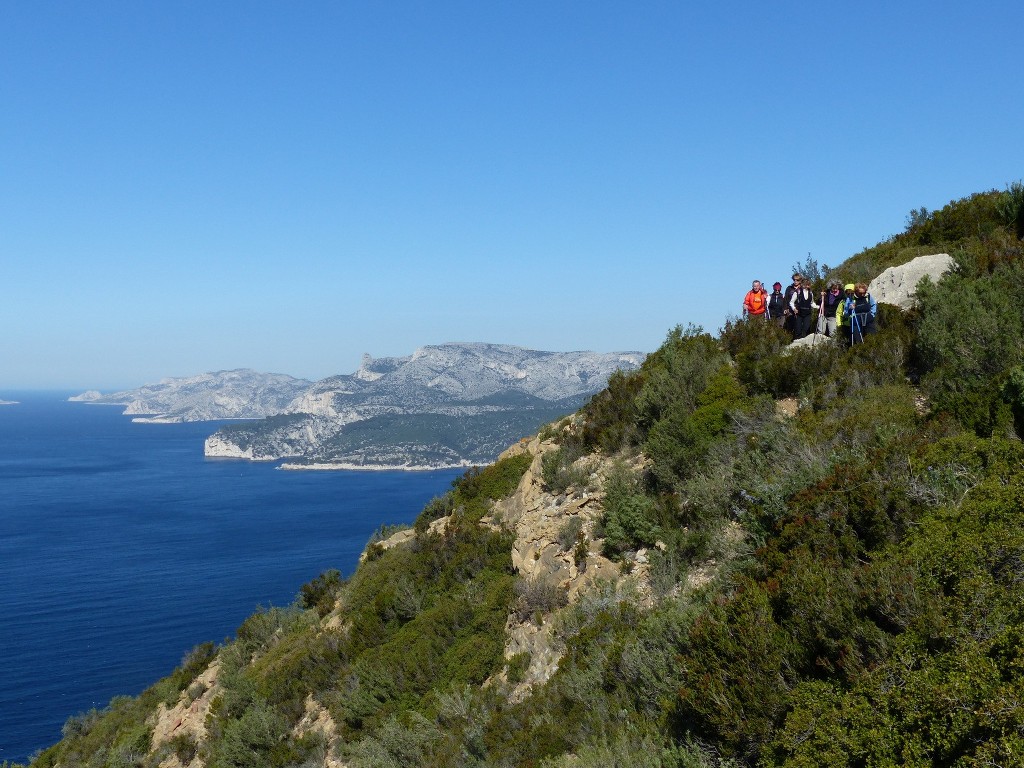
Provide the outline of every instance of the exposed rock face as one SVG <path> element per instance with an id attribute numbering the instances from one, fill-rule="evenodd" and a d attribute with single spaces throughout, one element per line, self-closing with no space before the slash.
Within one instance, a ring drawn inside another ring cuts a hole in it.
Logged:
<path id="1" fill-rule="evenodd" d="M 297 736 L 317 734 L 325 741 L 326 749 L 323 758 L 323 768 L 346 768 L 346 764 L 335 757 L 339 742 L 336 724 L 327 709 L 320 704 L 310 694 L 305 701 L 305 711 L 300 721 L 294 730 Z"/>
<path id="2" fill-rule="evenodd" d="M 151 741 L 151 754 L 163 753 L 167 744 L 176 737 L 183 736 L 196 745 L 202 744 L 207 737 L 206 720 L 214 700 L 222 691 L 218 679 L 220 665 L 219 660 L 215 660 L 180 697 L 179 701 L 171 708 L 161 703 L 156 712 Z M 176 754 L 169 754 L 160 764 L 160 768 L 202 768 L 204 762 L 197 754 L 189 763 L 183 764 Z"/>
<path id="3" fill-rule="evenodd" d="M 904 310 L 912 308 L 915 303 L 915 295 L 918 284 L 926 275 L 935 283 L 956 264 L 954 260 L 949 254 L 935 254 L 918 257 L 904 264 L 886 269 L 869 284 L 869 292 L 877 301 L 897 306 Z"/>

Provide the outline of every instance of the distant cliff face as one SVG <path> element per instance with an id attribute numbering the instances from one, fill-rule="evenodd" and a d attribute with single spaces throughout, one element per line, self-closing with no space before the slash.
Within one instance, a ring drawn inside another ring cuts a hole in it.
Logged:
<path id="1" fill-rule="evenodd" d="M 135 389 L 104 395 L 92 390 L 69 399 L 82 403 L 120 405 L 138 421 L 162 423 L 216 420 L 251 420 L 221 428 L 205 442 L 206 456 L 258 460 L 295 459 L 287 468 L 332 468 L 389 467 L 411 469 L 463 466 L 490 462 L 511 442 L 580 407 L 591 395 L 603 389 L 614 370 L 635 370 L 645 358 L 645 353 L 548 352 L 487 343 L 454 343 L 422 347 L 409 356 L 374 359 L 366 354 L 358 371 L 313 382 L 279 374 L 267 374 L 245 369 L 167 379 Z"/>
<path id="2" fill-rule="evenodd" d="M 637 369 L 645 357 L 643 353 L 544 352 L 504 345 L 465 343 L 421 347 L 408 357 L 374 359 L 366 355 L 356 373 L 328 378 L 309 386 L 279 414 L 261 422 L 225 426 L 206 441 L 206 455 L 261 460 L 299 458 L 302 466 L 427 468 L 489 462 L 511 442 L 534 431 L 541 425 L 578 408 L 592 394 L 602 389 L 615 369 Z"/>
<path id="3" fill-rule="evenodd" d="M 170 378 L 135 389 L 105 395 L 92 391 L 70 398 L 71 401 L 125 406 L 124 414 L 146 416 L 137 420 L 170 423 L 230 419 L 257 419 L 282 412 L 291 402 L 311 385 L 310 381 L 279 374 L 268 374 L 246 369 L 199 374 L 191 377 Z"/>

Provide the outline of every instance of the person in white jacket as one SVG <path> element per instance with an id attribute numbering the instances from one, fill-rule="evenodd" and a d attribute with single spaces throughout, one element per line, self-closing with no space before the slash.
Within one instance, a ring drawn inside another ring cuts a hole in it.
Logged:
<path id="1" fill-rule="evenodd" d="M 819 308 L 810 285 L 810 281 L 804 277 L 790 299 L 791 314 L 794 318 L 794 339 L 799 339 L 804 337 L 810 332 L 812 311 Z"/>

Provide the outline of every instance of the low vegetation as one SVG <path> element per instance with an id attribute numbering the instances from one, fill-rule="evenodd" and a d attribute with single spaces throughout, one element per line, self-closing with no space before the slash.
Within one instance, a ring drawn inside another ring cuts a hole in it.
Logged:
<path id="1" fill-rule="evenodd" d="M 222 694 L 209 721 L 209 741 L 174 745 L 214 766 L 323 765 L 324 740 L 295 730 L 309 695 L 329 711 L 341 733 L 337 753 L 348 766 L 535 766 L 544 768 L 754 766 L 1019 766 L 1024 754 L 1024 546 L 1024 319 L 1015 289 L 1024 277 L 1019 185 L 957 201 L 937 212 L 914 211 L 906 232 L 852 258 L 833 273 L 861 279 L 923 251 L 949 250 L 961 267 L 934 286 L 923 286 L 914 312 L 883 311 L 879 333 L 851 349 L 827 345 L 782 355 L 783 337 L 765 324 L 729 321 L 716 337 L 696 327 L 674 329 L 639 371 L 614 377 L 571 421 L 544 434 L 560 444 L 543 460 L 542 481 L 552 495 L 594 482 L 588 462 L 604 464 L 603 508 L 594 533 L 606 555 L 630 567 L 638 550 L 649 550 L 653 606 L 611 585 L 594 587 L 571 602 L 557 583 L 517 576 L 510 561 L 512 534 L 484 519 L 493 501 L 512 494 L 532 459 L 525 453 L 468 473 L 420 514 L 411 545 L 375 550 L 349 579 L 329 571 L 303 588 L 294 606 L 264 610 L 242 624 L 234 641 L 220 648 Z M 159 701 L 175 701 L 215 652 L 207 647 L 139 699 L 115 699 L 108 709 L 71 718 L 62 741 L 36 758 L 32 765 L 154 765 L 146 716 Z M 508 617 L 547 626 L 563 651 L 556 672 L 525 697 L 511 697 L 509 686 L 523 679 L 528 657 L 503 658 Z M 560 551 L 586 550 L 583 523 L 567 519 L 557 531 Z M 779 397 L 798 398 L 797 416 L 784 419 L 775 408 Z M 709 562 L 718 566 L 699 588 L 687 577 Z"/>

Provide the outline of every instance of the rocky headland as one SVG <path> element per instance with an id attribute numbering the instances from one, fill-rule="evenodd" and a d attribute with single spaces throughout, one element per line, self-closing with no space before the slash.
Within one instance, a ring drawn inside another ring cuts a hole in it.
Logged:
<path id="1" fill-rule="evenodd" d="M 487 343 L 452 343 L 422 347 L 409 356 L 377 358 L 365 354 L 358 370 L 351 374 L 334 376 L 315 382 L 284 375 L 241 369 L 168 379 L 136 389 L 107 394 L 91 391 L 69 398 L 78 403 L 119 405 L 135 421 L 151 423 L 227 420 L 240 422 L 223 426 L 205 441 L 205 456 L 267 462 L 288 459 L 285 469 L 431 469 L 467 466 L 490 462 L 511 442 L 580 407 L 589 397 L 603 388 L 615 370 L 634 371 L 646 357 L 644 353 L 547 352 Z"/>

